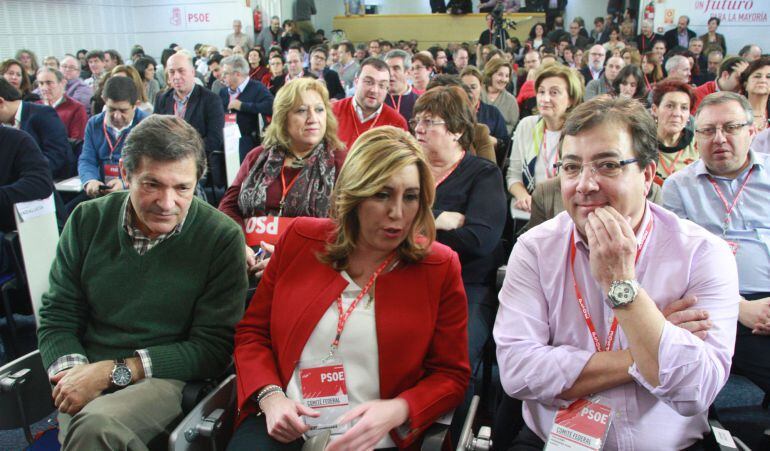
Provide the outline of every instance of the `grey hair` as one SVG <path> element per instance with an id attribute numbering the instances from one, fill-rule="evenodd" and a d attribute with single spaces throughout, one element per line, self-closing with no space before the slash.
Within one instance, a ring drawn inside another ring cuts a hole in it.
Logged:
<path id="1" fill-rule="evenodd" d="M 703 110 L 708 107 L 727 103 L 733 101 L 738 102 L 744 111 L 746 117 L 746 121 L 752 123 L 754 117 L 751 105 L 746 97 L 742 95 L 729 91 L 719 91 L 708 95 L 702 100 L 696 112 L 695 116 L 696 120 Z"/>
<path id="2" fill-rule="evenodd" d="M 272 20 L 279 20 L 280 23 L 280 18 L 276 15 L 273 16 L 269 19 Z"/>
<path id="3" fill-rule="evenodd" d="M 406 70 L 410 69 L 412 64 L 412 58 L 410 54 L 403 50 L 399 49 L 393 49 L 386 54 L 384 59 L 387 63 L 387 61 L 393 58 L 402 58 L 404 67 L 405 71 Z"/>
<path id="4" fill-rule="evenodd" d="M 230 66 L 233 72 L 239 73 L 244 76 L 249 76 L 249 64 L 243 56 L 239 55 L 232 55 L 223 59 L 220 64 L 222 66 Z"/>
<path id="5" fill-rule="evenodd" d="M 46 66 L 42 66 L 42 67 L 38 69 L 37 74 L 39 74 L 43 72 L 48 72 L 54 74 L 57 80 L 57 81 L 61 83 L 64 79 L 63 74 L 57 69 Z"/>
<path id="6" fill-rule="evenodd" d="M 678 67 L 683 64 L 687 64 L 689 67 L 689 60 L 685 56 L 679 55 L 674 55 L 666 61 L 665 65 L 665 69 L 668 74 L 673 70 L 674 70 Z"/>
<path id="7" fill-rule="evenodd" d="M 188 123 L 174 115 L 165 115 L 153 114 L 140 122 L 129 134 L 122 150 L 122 159 L 123 165 L 129 177 L 136 171 L 144 158 L 154 161 L 170 162 L 182 160 L 186 158 L 194 158 L 196 165 L 196 179 L 200 179 L 206 171 L 207 166 L 203 142 L 198 132 Z"/>

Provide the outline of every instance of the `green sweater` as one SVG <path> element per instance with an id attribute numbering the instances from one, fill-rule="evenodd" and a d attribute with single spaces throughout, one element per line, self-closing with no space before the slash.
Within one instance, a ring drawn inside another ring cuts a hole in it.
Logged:
<path id="1" fill-rule="evenodd" d="M 232 360 L 234 326 L 243 314 L 247 285 L 243 234 L 235 222 L 203 201 L 193 199 L 181 232 L 163 241 L 141 256 L 133 248 L 130 238 L 122 226 L 120 218 L 129 193 L 121 192 L 81 204 L 73 213 L 63 231 L 50 275 L 50 290 L 43 296 L 38 334 L 39 348 L 46 368 L 62 355 L 83 354 L 92 362 L 132 356 L 137 349 L 148 349 L 152 364 L 153 377 L 177 379 L 186 381 L 220 375 Z"/>

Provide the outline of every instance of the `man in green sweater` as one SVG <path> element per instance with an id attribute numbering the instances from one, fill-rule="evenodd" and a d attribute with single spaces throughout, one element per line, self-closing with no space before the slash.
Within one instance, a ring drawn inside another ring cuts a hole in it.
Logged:
<path id="1" fill-rule="evenodd" d="M 152 115 L 134 129 L 125 144 L 119 170 L 130 189 L 78 205 L 64 229 L 50 275 L 50 289 L 43 297 L 38 335 L 42 359 L 55 386 L 53 393 L 60 420 L 60 439 L 63 449 L 147 449 L 162 445 L 181 414 L 182 389 L 185 381 L 219 376 L 231 362 L 234 327 L 243 312 L 247 283 L 243 234 L 234 221 L 194 196 L 195 186 L 207 167 L 202 142 L 194 128 L 175 116 Z"/>

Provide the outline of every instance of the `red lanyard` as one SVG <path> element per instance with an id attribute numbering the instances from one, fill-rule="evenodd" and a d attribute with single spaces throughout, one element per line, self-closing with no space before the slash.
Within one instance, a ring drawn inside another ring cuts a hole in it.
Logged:
<path id="1" fill-rule="evenodd" d="M 610 328 L 604 349 L 601 344 L 590 314 L 578 285 L 574 270 L 574 264 L 576 253 L 576 248 L 574 238 L 574 228 L 570 237 L 571 249 L 571 272 L 576 296 L 597 352 L 610 351 L 614 345 L 614 340 L 618 325 L 618 321 L 616 317 L 614 318 Z M 651 216 L 637 249 L 635 260 L 635 265 L 638 260 L 645 244 L 649 236 L 653 226 L 653 217 Z"/>
<path id="2" fill-rule="evenodd" d="M 358 114 L 356 110 L 354 105 L 355 99 L 351 100 L 351 107 L 353 111 L 354 119 L 353 123 L 356 133 L 356 137 L 360 136 L 361 132 L 359 131 L 357 123 L 358 121 Z M 378 120 L 381 114 L 382 113 L 378 113 L 373 120 L 371 120 L 372 124 L 367 128 L 363 131 L 368 131 L 375 127 Z M 365 122 L 362 122 L 362 126 L 363 124 Z"/>
<path id="3" fill-rule="evenodd" d="M 548 179 L 555 177 L 557 174 L 557 170 L 555 164 L 558 163 L 558 145 L 553 149 L 554 164 L 550 164 L 549 163 L 550 158 L 547 153 L 548 150 L 547 145 L 547 132 L 544 127 L 543 134 L 543 148 L 542 153 L 544 157 L 545 161 L 544 163 L 546 175 Z"/>
<path id="4" fill-rule="evenodd" d="M 675 166 L 677 162 L 683 153 L 686 148 L 682 148 L 676 155 L 670 166 L 666 166 L 663 157 L 662 152 L 659 159 L 660 165 L 666 173 L 667 176 L 669 176 L 675 172 Z"/>
<path id="5" fill-rule="evenodd" d="M 723 193 L 714 179 L 709 175 L 707 175 L 708 180 L 713 186 L 718 196 L 722 202 L 725 208 L 725 218 L 723 222 L 723 236 L 726 234 L 727 226 L 730 220 L 730 216 L 740 197 L 753 172 L 753 166 L 749 171 L 744 181 L 735 196 L 732 203 L 728 205 L 728 203 Z"/>
<path id="6" fill-rule="evenodd" d="M 399 99 L 397 104 L 396 102 L 393 95 L 391 94 L 389 94 L 391 101 L 392 104 L 396 111 L 398 111 L 400 114 L 400 108 L 403 97 L 403 95 L 399 95 Z"/>
<path id="7" fill-rule="evenodd" d="M 113 144 L 109 134 L 106 127 L 106 115 L 103 122 L 103 131 L 105 138 L 110 150 L 109 161 L 112 162 L 112 156 L 115 150 L 120 144 L 122 140 L 125 135 L 119 135 L 115 143 Z"/>
<path id="8" fill-rule="evenodd" d="M 280 173 L 281 179 L 282 190 L 282 194 L 279 206 L 279 216 L 281 216 L 284 205 L 285 199 L 288 193 L 299 177 L 298 173 L 287 186 L 285 178 L 284 171 L 285 166 L 283 166 Z"/>
<path id="9" fill-rule="evenodd" d="M 395 256 L 395 253 L 391 253 L 375 271 L 372 275 L 367 283 L 345 312 L 343 312 L 342 295 L 337 298 L 336 302 L 339 315 L 336 335 L 331 346 L 333 350 L 338 348 L 341 335 L 345 325 L 349 317 L 359 302 L 368 292 L 381 272 L 388 266 Z"/>
<path id="10" fill-rule="evenodd" d="M 456 169 L 465 157 L 465 151 L 463 151 L 461 157 L 444 176 L 437 180 L 435 186 L 436 188 L 448 178 Z"/>

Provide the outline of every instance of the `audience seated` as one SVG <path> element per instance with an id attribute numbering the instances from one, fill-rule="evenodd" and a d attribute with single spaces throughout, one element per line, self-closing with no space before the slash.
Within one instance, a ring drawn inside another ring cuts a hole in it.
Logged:
<path id="1" fill-rule="evenodd" d="M 53 107 L 67 130 L 67 135 L 70 140 L 77 141 L 82 141 L 84 137 L 85 128 L 88 118 L 85 107 L 81 104 L 65 94 L 66 82 L 61 72 L 54 68 L 44 67 L 38 70 L 37 81 L 42 99 L 40 103 Z"/>
<path id="2" fill-rule="evenodd" d="M 337 137 L 337 123 L 332 113 L 327 90 L 320 81 L 305 78 L 288 83 L 279 93 L 274 104 L 272 121 L 266 132 L 263 144 L 249 152 L 241 166 L 232 184 L 227 190 L 218 208 L 244 228 L 248 218 L 269 216 L 292 217 L 304 216 L 313 217 L 327 217 L 331 200 L 332 189 L 342 167 L 346 154 L 343 145 Z M 269 262 L 269 258 L 257 259 L 254 248 L 246 244 L 246 261 L 250 272 L 260 275 Z M 272 252 L 272 243 L 262 244 L 263 249 Z"/>
<path id="3" fill-rule="evenodd" d="M 604 71 L 604 66 L 606 58 L 606 51 L 604 47 L 600 45 L 593 45 L 588 51 L 588 64 L 579 71 L 583 76 L 585 85 L 586 85 L 593 80 L 599 80 Z"/>
<path id="4" fill-rule="evenodd" d="M 731 248 L 738 271 L 738 282 L 741 296 L 732 371 L 746 376 L 766 393 L 770 393 L 770 359 L 766 352 L 770 330 L 770 260 L 767 255 L 770 242 L 770 213 L 766 206 L 770 185 L 770 156 L 749 149 L 749 145 L 756 132 L 751 105 L 745 97 L 731 92 L 720 92 L 704 97 L 696 116 L 696 143 L 701 159 L 671 176 L 663 186 L 664 206 L 684 219 L 689 219 L 723 240 Z M 703 307 L 700 298 L 697 305 Z"/>
<path id="5" fill-rule="evenodd" d="M 272 260 L 236 332 L 235 364 L 238 371 L 238 426 L 228 449 L 288 449 L 300 449 L 303 434 L 313 435 L 326 429 L 333 433 L 327 451 L 416 445 L 426 428 L 461 402 L 469 377 L 466 324 L 467 310 L 458 257 L 448 247 L 434 241 L 435 231 L 431 209 L 434 193 L 434 178 L 416 140 L 395 127 L 381 127 L 365 132 L 351 149 L 332 196 L 331 219 L 297 219 L 282 236 Z M 318 396 L 308 396 L 312 384 L 337 399 L 340 406 L 326 409 Z M 347 388 L 340 396 L 339 383 L 324 383 L 319 374 L 326 370 L 342 373 Z M 376 296 L 371 293 L 376 279 Z M 320 428 L 311 432 L 310 423 Z"/>
<path id="6" fill-rule="evenodd" d="M 46 160 L 33 138 L 25 132 L 9 127 L 0 126 L 0 185 L 0 243 L 4 234 L 13 231 L 16 227 L 15 221 L 14 204 L 18 203 L 47 198 L 53 192 L 53 184 Z M 0 246 L 0 274 L 6 274 L 11 268 L 9 257 L 4 255 L 5 246 Z"/>
<path id="7" fill-rule="evenodd" d="M 80 77 L 80 65 L 77 59 L 70 55 L 66 55 L 61 61 L 59 68 L 61 72 L 66 80 L 66 89 L 65 94 L 81 104 L 86 108 L 86 113 L 90 115 L 90 103 L 93 92 L 91 87 L 87 86 Z"/>
<path id="8" fill-rule="evenodd" d="M 338 49 L 339 61 L 331 66 L 331 69 L 337 72 L 345 90 L 349 92 L 353 89 L 355 80 L 360 70 L 360 66 L 357 60 L 353 57 L 354 49 L 353 44 L 347 41 L 339 42 Z"/>
<path id="9" fill-rule="evenodd" d="M 741 84 L 745 90 L 745 95 L 748 99 L 754 112 L 753 123 L 756 133 L 764 131 L 768 126 L 768 122 L 770 115 L 770 103 L 768 100 L 770 97 L 770 57 L 762 57 L 754 60 L 748 66 L 741 74 Z"/>
<path id="10" fill-rule="evenodd" d="M 728 57 L 723 60 L 718 69 L 718 73 L 715 80 L 706 83 L 694 89 L 695 102 L 693 107 L 696 111 L 703 98 L 712 93 L 719 91 L 728 91 L 742 93 L 741 75 L 748 68 L 749 62 L 742 58 L 738 57 Z"/>
<path id="11" fill-rule="evenodd" d="M 194 83 L 195 74 L 192 60 L 185 54 L 178 53 L 167 59 L 166 70 L 171 88 L 157 97 L 154 109 L 155 113 L 160 114 L 176 115 L 192 125 L 198 132 L 203 140 L 211 180 L 214 187 L 226 187 L 225 165 L 223 152 L 224 148 L 223 130 L 224 126 L 224 111 L 220 97 L 205 88 Z"/>
<path id="12" fill-rule="evenodd" d="M 484 68 L 484 89 L 481 90 L 481 101 L 497 108 L 503 116 L 508 134 L 512 135 L 519 121 L 519 107 L 516 99 L 506 88 L 510 81 L 513 70 L 512 65 L 508 62 L 501 58 L 495 58 L 487 62 Z"/>
<path id="13" fill-rule="evenodd" d="M 310 63 L 308 68 L 308 72 L 320 80 L 323 80 L 329 92 L 329 97 L 333 99 L 340 100 L 346 97 L 345 91 L 341 83 L 338 73 L 328 68 L 327 69 L 328 49 L 324 46 L 315 46 L 310 51 Z"/>
<path id="14" fill-rule="evenodd" d="M 690 85 L 682 81 L 670 78 L 656 84 L 652 92 L 652 102 L 651 113 L 657 124 L 658 153 L 659 157 L 656 167 L 655 183 L 662 186 L 664 180 L 675 172 L 689 165 L 699 157 L 695 147 L 693 130 L 688 127 L 691 106 L 694 101 L 694 96 Z"/>
<path id="15" fill-rule="evenodd" d="M 471 108 L 475 113 L 477 122 L 486 126 L 489 134 L 494 139 L 495 157 L 494 161 L 502 168 L 505 164 L 510 148 L 510 136 L 507 130 L 504 118 L 498 109 L 494 106 L 481 101 L 483 89 L 483 76 L 481 72 L 473 66 L 467 66 L 460 74 L 461 81 L 468 89 L 470 93 Z"/>
<path id="16" fill-rule="evenodd" d="M 684 449 L 700 441 L 708 432 L 707 411 L 727 379 L 732 355 L 737 314 L 738 275 L 727 245 L 701 228 L 645 200 L 654 179 L 657 156 L 654 122 L 637 101 L 602 96 L 577 106 L 567 118 L 563 131 L 560 168 L 561 190 L 566 212 L 520 236 L 508 262 L 494 333 L 502 385 L 508 395 L 524 400 L 525 427 L 514 441 L 513 450 L 543 449 L 559 407 L 580 408 L 572 402 L 599 394 L 597 403 L 623 415 L 612 422 L 604 447 L 610 449 L 653 444 L 659 449 Z M 677 327 L 663 314 L 692 303 L 675 301 L 695 295 L 698 311 L 690 312 L 698 321 L 705 310 L 712 326 L 707 332 L 702 324 L 694 334 L 684 323 Z"/>
<path id="17" fill-rule="evenodd" d="M 243 239 L 237 225 L 192 194 L 206 167 L 203 143 L 195 129 L 177 117 L 153 115 L 136 127 L 126 141 L 119 169 L 130 190 L 105 196 L 96 201 L 84 203 L 75 210 L 64 229 L 51 271 L 51 287 L 43 297 L 38 334 L 40 351 L 52 382 L 63 449 L 104 449 L 106 442 L 111 449 L 143 449 L 166 445 L 168 432 L 181 414 L 182 389 L 185 381 L 217 376 L 231 363 L 233 327 L 242 315 L 247 283 L 244 270 Z"/>
<path id="18" fill-rule="evenodd" d="M 641 70 L 638 66 L 632 64 L 628 64 L 620 70 L 613 83 L 613 92 L 615 96 L 622 96 L 640 101 L 643 105 L 647 106 L 648 93 L 643 74 Z"/>
<path id="19" fill-rule="evenodd" d="M 583 101 L 583 83 L 575 72 L 563 65 L 547 65 L 539 72 L 534 83 L 537 94 L 537 106 L 540 114 L 522 119 L 517 128 L 514 137 L 506 180 L 507 189 L 514 197 L 513 202 L 516 209 L 530 212 L 531 206 L 531 193 L 539 181 L 546 180 L 556 175 L 556 169 L 553 165 L 559 160 L 559 142 L 566 115 Z"/>
<path id="20" fill-rule="evenodd" d="M 24 69 L 22 65 L 18 60 L 10 59 L 0 62 L 0 75 L 17 90 L 20 92 L 24 101 L 35 102 L 41 99 L 40 97 L 32 91 L 32 85 L 29 74 Z"/>
<path id="21" fill-rule="evenodd" d="M 384 57 L 384 62 L 389 66 L 391 79 L 390 83 L 389 92 L 385 99 L 385 104 L 398 111 L 407 122 L 412 118 L 413 109 L 418 97 L 408 82 L 408 75 L 411 71 L 412 59 L 411 55 L 404 50 L 394 49 L 387 53 Z"/>
<path id="22" fill-rule="evenodd" d="M 235 120 L 240 131 L 239 152 L 241 162 L 245 158 L 246 154 L 260 143 L 259 115 L 268 116 L 272 114 L 272 106 L 274 98 L 264 85 L 249 78 L 249 68 L 248 63 L 242 56 L 234 55 L 223 59 L 221 63 L 221 71 L 223 80 L 228 89 L 222 89 L 219 94 L 224 109 L 227 114 L 235 114 Z"/>
<path id="23" fill-rule="evenodd" d="M 607 57 L 605 66 L 599 78 L 588 82 L 585 89 L 584 99 L 588 100 L 599 95 L 606 94 L 615 95 L 613 84 L 620 71 L 625 65 L 625 61 L 619 56 L 612 56 L 608 58 Z"/>
<path id="24" fill-rule="evenodd" d="M 48 162 L 48 166 L 54 179 L 60 179 L 74 176 L 74 156 L 67 138 L 67 130 L 54 109 L 46 105 L 40 105 L 23 100 L 20 93 L 4 79 L 0 79 L 0 124 L 10 126 L 25 131 L 33 137 Z"/>
<path id="25" fill-rule="evenodd" d="M 355 79 L 355 92 L 353 97 L 346 98 L 333 104 L 332 109 L 339 123 L 338 136 L 347 148 L 351 147 L 357 138 L 366 131 L 383 125 L 392 125 L 408 131 L 406 120 L 394 109 L 384 103 L 390 87 L 390 69 L 385 62 L 376 58 L 366 58 L 361 64 Z"/>

